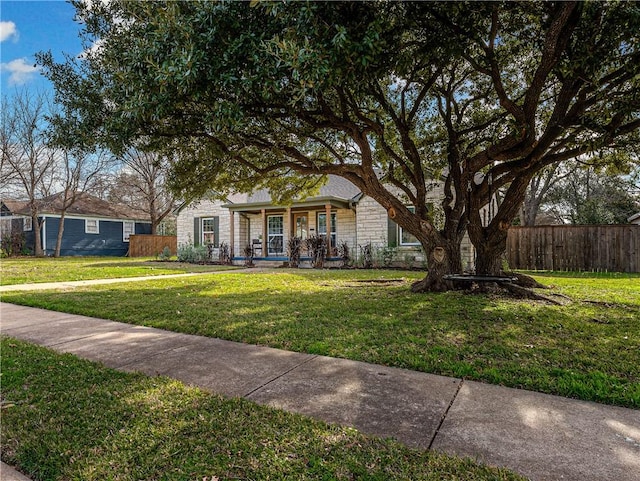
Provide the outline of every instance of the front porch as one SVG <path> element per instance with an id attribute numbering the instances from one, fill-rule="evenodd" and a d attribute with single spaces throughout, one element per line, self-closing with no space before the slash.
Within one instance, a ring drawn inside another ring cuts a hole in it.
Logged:
<path id="1" fill-rule="evenodd" d="M 306 202 L 299 202 L 287 207 L 275 206 L 269 203 L 226 204 L 222 207 L 229 209 L 230 219 L 229 228 L 231 241 L 230 250 L 233 262 L 244 262 L 251 258 L 255 264 L 270 265 L 289 262 L 288 244 L 290 239 L 296 237 L 302 240 L 301 261 L 302 267 L 311 262 L 311 257 L 305 242 L 308 238 L 319 237 L 325 241 L 324 257 L 328 262 L 337 261 L 338 231 L 340 225 L 340 240 L 352 244 L 355 240 L 355 211 L 350 202 L 335 198 L 325 198 Z"/>

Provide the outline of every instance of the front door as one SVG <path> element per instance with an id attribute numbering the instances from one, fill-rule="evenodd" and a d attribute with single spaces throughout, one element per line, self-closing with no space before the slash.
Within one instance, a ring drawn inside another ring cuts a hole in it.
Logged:
<path id="1" fill-rule="evenodd" d="M 267 252 L 269 256 L 276 255 L 282 255 L 284 252 L 284 223 L 282 215 L 268 216 L 267 222 L 268 224 L 268 250 Z"/>
<path id="2" fill-rule="evenodd" d="M 294 235 L 302 240 L 306 240 L 308 237 L 308 213 L 295 213 L 294 216 L 294 224 L 295 228 Z"/>

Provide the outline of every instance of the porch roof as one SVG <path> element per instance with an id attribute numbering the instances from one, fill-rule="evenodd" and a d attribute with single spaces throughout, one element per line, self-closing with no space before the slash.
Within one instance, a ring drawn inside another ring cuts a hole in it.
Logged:
<path id="1" fill-rule="evenodd" d="M 325 208 L 326 204 L 334 208 L 345 209 L 351 208 L 358 199 L 346 199 L 333 196 L 323 196 L 310 198 L 300 201 L 296 201 L 289 205 L 275 205 L 268 201 L 264 201 L 241 203 L 228 203 L 223 205 L 223 207 L 235 212 L 246 212 L 259 213 L 261 210 L 272 211 L 276 210 L 281 211 L 287 208 L 295 210 L 314 208 Z"/>

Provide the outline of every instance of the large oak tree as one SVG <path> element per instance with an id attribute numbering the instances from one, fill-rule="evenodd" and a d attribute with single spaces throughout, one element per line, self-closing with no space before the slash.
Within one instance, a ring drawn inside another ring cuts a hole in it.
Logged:
<path id="1" fill-rule="evenodd" d="M 86 25 L 87 40 L 96 44 L 83 59 L 56 65 L 46 53 L 39 57 L 69 113 L 65 121 L 78 131 L 73 139 L 102 142 L 117 151 L 144 137 L 153 149 L 166 148 L 179 158 L 171 180 L 182 196 L 197 196 L 212 188 L 221 192 L 267 186 L 284 199 L 317 183 L 310 176 L 334 174 L 348 179 L 387 209 L 394 221 L 417 237 L 428 254 L 429 274 L 414 290 L 443 290 L 451 287 L 442 276 L 461 271 L 460 242 L 467 231 L 477 251 L 477 273 L 498 274 L 509 225 L 518 213 L 530 180 L 540 170 L 586 153 L 602 153 L 622 147 L 640 126 L 640 39 L 640 10 L 633 2 L 284 2 L 76 2 L 78 13 Z M 441 207 L 445 227 L 437 229 L 425 200 L 438 183 L 445 188 Z M 481 213 L 499 190 L 502 200 L 488 218 Z"/>

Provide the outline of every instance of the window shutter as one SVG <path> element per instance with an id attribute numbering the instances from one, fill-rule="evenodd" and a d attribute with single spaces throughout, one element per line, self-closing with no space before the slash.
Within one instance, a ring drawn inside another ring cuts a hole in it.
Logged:
<path id="1" fill-rule="evenodd" d="M 217 216 L 213 217 L 214 231 L 214 248 L 218 248 L 219 246 L 219 218 L 220 217 Z"/>
<path id="2" fill-rule="evenodd" d="M 396 223 L 394 222 L 389 218 L 388 219 L 388 246 L 390 247 L 394 247 L 398 246 L 398 227 Z"/>
<path id="3" fill-rule="evenodd" d="M 194 220 L 194 233 L 193 246 L 197 246 L 201 244 L 201 220 L 199 217 L 195 217 Z"/>

